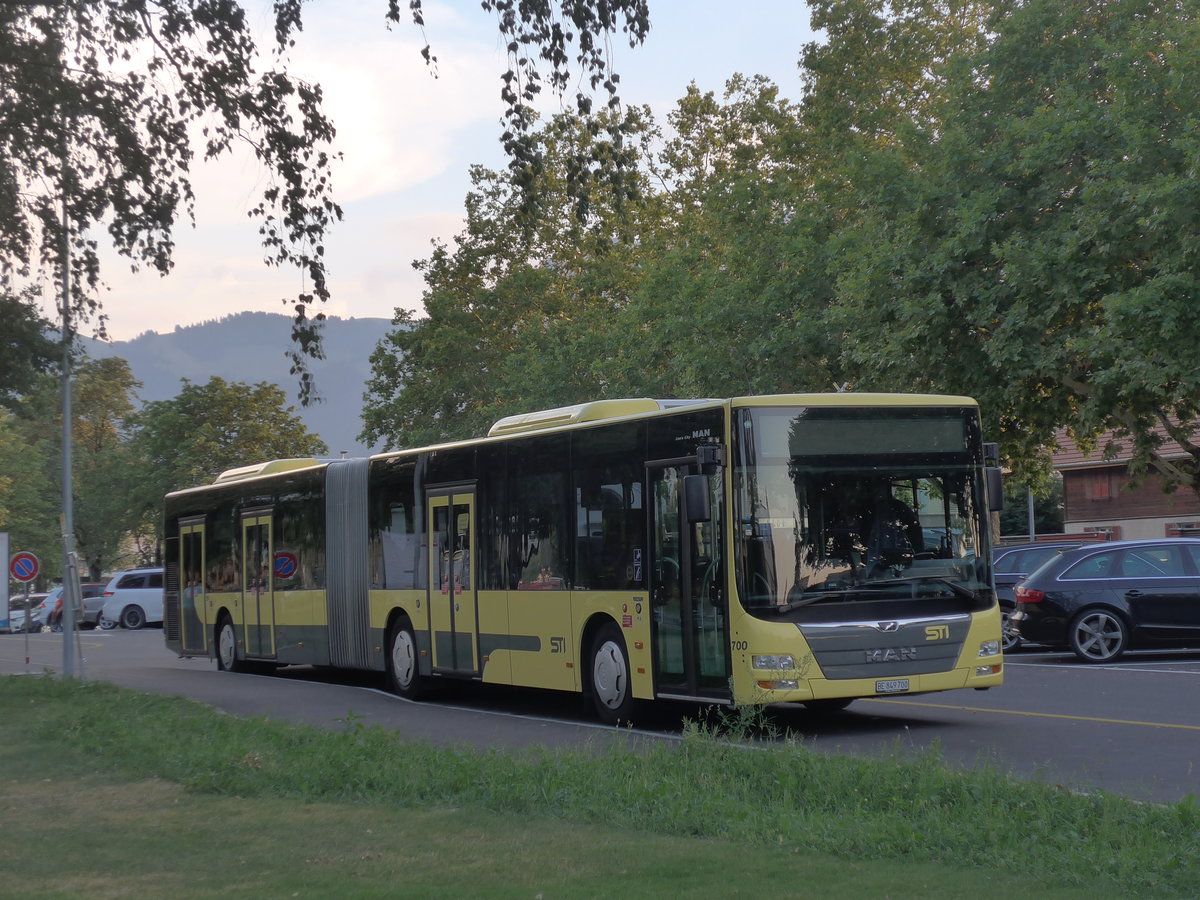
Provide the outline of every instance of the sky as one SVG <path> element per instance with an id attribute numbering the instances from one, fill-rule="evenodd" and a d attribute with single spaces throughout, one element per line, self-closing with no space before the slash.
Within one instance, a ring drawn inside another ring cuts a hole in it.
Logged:
<path id="1" fill-rule="evenodd" d="M 338 129 L 335 147 L 344 156 L 333 169 L 334 196 L 344 213 L 326 240 L 326 254 L 331 300 L 320 308 L 340 318 L 392 317 L 397 307 L 421 311 L 422 281 L 411 262 L 428 256 L 434 239 L 448 242 L 462 230 L 471 164 L 502 169 L 500 75 L 508 66 L 493 16 L 482 11 L 477 0 L 425 0 L 425 33 L 405 22 L 389 31 L 384 23 L 385 0 L 319 0 L 304 6 L 304 28 L 287 66 L 294 75 L 323 85 L 326 111 Z M 297 270 L 265 266 L 257 226 L 246 216 L 262 188 L 262 172 L 246 153 L 197 167 L 192 176 L 197 198 L 195 227 L 178 226 L 174 270 L 165 278 L 152 271 L 130 273 L 128 262 L 114 255 L 105 260 L 102 275 L 110 289 L 100 295 L 110 340 L 129 340 L 146 331 L 164 332 L 246 310 L 290 313 L 290 299 L 306 287 Z M 690 83 L 719 95 L 733 73 L 766 75 L 778 84 L 784 96 L 799 99 L 798 56 L 803 45 L 814 39 L 803 0 L 650 0 L 651 31 L 644 45 L 632 50 L 619 34 L 611 40 L 613 64 L 621 76 L 621 98 L 627 104 L 650 105 L 660 124 Z M 269 35 L 270 5 L 260 0 L 245 0 Z M 419 52 L 427 39 L 439 61 L 434 79 Z"/>

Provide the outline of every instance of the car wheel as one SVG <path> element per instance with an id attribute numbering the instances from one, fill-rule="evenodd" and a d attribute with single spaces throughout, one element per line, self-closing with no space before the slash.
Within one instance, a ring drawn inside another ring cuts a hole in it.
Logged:
<path id="1" fill-rule="evenodd" d="M 1068 632 L 1068 641 L 1070 648 L 1081 660 L 1091 663 L 1101 663 L 1114 661 L 1122 655 L 1128 644 L 1128 630 L 1123 620 L 1117 614 L 1101 609 L 1089 609 L 1081 612 L 1071 622 Z"/>
<path id="2" fill-rule="evenodd" d="M 395 693 L 408 699 L 419 700 L 428 694 L 429 679 L 421 674 L 419 664 L 419 651 L 411 621 L 405 616 L 401 616 L 393 625 L 389 633 L 387 663 L 387 673 L 389 688 Z"/>
<path id="3" fill-rule="evenodd" d="M 116 622 L 102 617 L 99 622 L 99 627 L 103 630 L 111 630 L 115 628 L 117 624 Z"/>
<path id="4" fill-rule="evenodd" d="M 1018 628 L 1011 618 L 1011 611 L 1002 608 L 1001 613 L 1002 635 L 1002 652 L 1006 653 L 1013 652 L 1019 649 L 1022 643 L 1022 639 Z"/>
<path id="5" fill-rule="evenodd" d="M 241 672 L 246 670 L 246 663 L 238 657 L 236 632 L 232 621 L 229 616 L 225 615 L 220 620 L 217 631 L 216 642 L 216 658 L 219 671 Z"/>
<path id="6" fill-rule="evenodd" d="M 133 605 L 125 608 L 122 612 L 120 618 L 120 625 L 124 628 L 130 630 L 137 630 L 143 628 L 146 623 L 146 617 L 144 612 L 139 606 Z"/>
<path id="7" fill-rule="evenodd" d="M 601 721 L 611 725 L 630 720 L 634 702 L 630 680 L 630 668 L 623 638 L 615 623 L 608 623 L 597 633 L 592 645 L 591 663 L 591 691 L 595 710 Z"/>

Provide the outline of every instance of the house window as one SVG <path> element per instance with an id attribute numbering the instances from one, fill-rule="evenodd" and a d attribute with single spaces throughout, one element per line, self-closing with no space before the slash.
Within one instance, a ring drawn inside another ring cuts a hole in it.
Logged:
<path id="1" fill-rule="evenodd" d="M 1098 469 L 1089 473 L 1087 483 L 1087 497 L 1094 501 L 1104 501 L 1112 499 L 1112 486 L 1111 471 L 1107 469 Z"/>

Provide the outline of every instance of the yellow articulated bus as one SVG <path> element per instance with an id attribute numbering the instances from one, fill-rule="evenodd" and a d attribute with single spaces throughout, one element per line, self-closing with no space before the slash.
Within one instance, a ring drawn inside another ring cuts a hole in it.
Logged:
<path id="1" fill-rule="evenodd" d="M 381 671 L 395 692 L 417 699 L 435 679 L 463 679 L 587 694 L 604 722 L 628 720 L 635 703 L 661 697 L 721 704 L 801 703 L 816 708 L 841 708 L 855 698 L 1001 685 L 1001 621 L 990 574 L 989 497 L 998 495 L 998 470 L 987 465 L 976 403 L 967 397 L 839 393 L 745 397 L 722 400 L 610 400 L 504 418 L 484 438 L 350 460 L 280 460 L 226 472 L 213 483 L 166 496 L 165 641 L 180 656 L 210 656 L 222 671 L 285 665 L 317 665 Z"/>

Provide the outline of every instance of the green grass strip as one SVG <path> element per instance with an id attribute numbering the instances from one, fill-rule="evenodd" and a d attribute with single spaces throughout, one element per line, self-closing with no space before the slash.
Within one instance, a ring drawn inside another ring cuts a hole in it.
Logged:
<path id="1" fill-rule="evenodd" d="M 1019 780 L 988 765 L 966 771 L 949 765 L 935 752 L 873 759 L 815 754 L 797 743 L 747 745 L 695 727 L 678 743 L 655 744 L 636 750 L 603 739 L 579 750 L 477 751 L 407 741 L 380 727 L 364 727 L 348 712 L 344 731 L 322 730 L 268 720 L 235 718 L 188 700 L 126 691 L 108 684 L 0 677 L 0 715 L 8 730 L 26 721 L 31 741 L 59 743 L 83 764 L 80 776 L 173 781 L 200 795 L 378 806 L 390 809 L 487 811 L 514 820 L 548 820 L 755 846 L 786 848 L 789 852 L 995 870 L 1013 869 L 1045 886 L 1088 888 L 1093 896 L 1193 897 L 1200 882 L 1200 808 L 1193 797 L 1168 805 L 1144 804 L 1101 792 L 1082 795 L 1048 784 Z"/>

